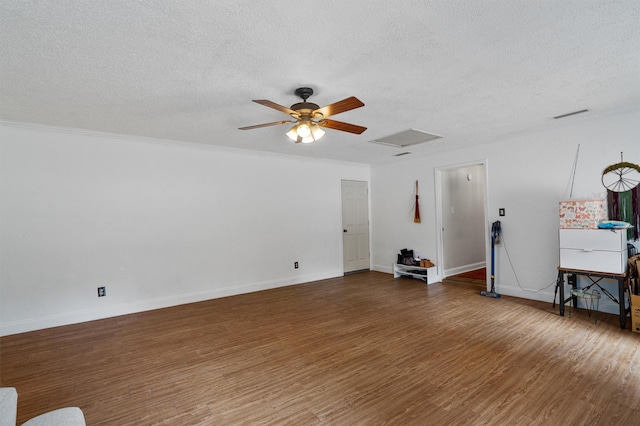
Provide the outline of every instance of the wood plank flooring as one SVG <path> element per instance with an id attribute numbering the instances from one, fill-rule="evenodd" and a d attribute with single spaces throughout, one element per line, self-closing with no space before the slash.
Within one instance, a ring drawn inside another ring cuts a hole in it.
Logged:
<path id="1" fill-rule="evenodd" d="M 596 325 L 584 310 L 561 318 L 551 304 L 503 296 L 500 300 L 481 297 L 475 287 L 438 283 L 427 286 L 420 281 L 372 271 L 333 279 L 0 338 L 0 385 L 17 387 L 19 395 L 18 424 L 43 412 L 65 406 L 80 406 L 89 425 L 347 425 L 640 425 L 640 334 L 620 329 L 616 315 L 601 314 Z"/>
<path id="2" fill-rule="evenodd" d="M 478 289 L 478 291 L 487 290 L 487 283 L 486 279 L 481 279 L 465 277 L 461 275 L 455 275 L 444 278 L 442 282 L 445 284 L 449 284 L 464 285 Z"/>

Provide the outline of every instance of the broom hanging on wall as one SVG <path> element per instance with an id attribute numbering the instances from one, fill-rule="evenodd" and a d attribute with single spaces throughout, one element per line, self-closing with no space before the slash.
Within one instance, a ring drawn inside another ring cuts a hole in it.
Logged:
<path id="1" fill-rule="evenodd" d="M 416 185 L 415 183 L 416 188 L 415 199 L 415 208 L 414 219 L 414 223 L 420 223 L 421 221 L 420 217 L 419 204 L 418 185 L 418 180 L 416 180 Z"/>

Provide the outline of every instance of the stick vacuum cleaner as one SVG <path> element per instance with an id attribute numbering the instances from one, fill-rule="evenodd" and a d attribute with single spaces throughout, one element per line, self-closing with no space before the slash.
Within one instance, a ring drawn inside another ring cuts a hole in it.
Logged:
<path id="1" fill-rule="evenodd" d="M 500 243 L 501 226 L 500 221 L 497 221 L 492 224 L 491 237 L 491 291 L 481 291 L 481 295 L 488 297 L 496 298 L 500 298 L 502 296 L 495 292 L 495 245 Z"/>

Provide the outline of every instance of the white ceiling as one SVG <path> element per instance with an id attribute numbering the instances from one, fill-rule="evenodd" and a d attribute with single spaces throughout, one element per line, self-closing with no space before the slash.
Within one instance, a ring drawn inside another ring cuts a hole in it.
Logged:
<path id="1" fill-rule="evenodd" d="M 0 4 L 0 116 L 2 120 L 28 122 L 140 136 L 375 164 L 406 159 L 393 155 L 409 150 L 416 156 L 487 142 L 506 135 L 554 125 L 551 117 L 586 108 L 592 111 L 565 120 L 640 106 L 640 2 L 636 0 L 536 0 L 434 1 L 328 0 L 320 2 L 221 0 L 33 0 L 3 0 Z M 332 117 L 338 120 L 369 127 L 361 136 L 328 129 L 326 137 L 314 144 L 294 144 L 285 137 L 288 125 L 241 131 L 238 127 L 287 119 L 286 115 L 250 101 L 263 98 L 287 106 L 300 101 L 292 93 L 299 86 L 311 86 L 317 93 L 309 100 L 323 106 L 354 95 L 366 106 Z M 369 142 L 411 128 L 441 135 L 442 139 L 404 149 Z"/>

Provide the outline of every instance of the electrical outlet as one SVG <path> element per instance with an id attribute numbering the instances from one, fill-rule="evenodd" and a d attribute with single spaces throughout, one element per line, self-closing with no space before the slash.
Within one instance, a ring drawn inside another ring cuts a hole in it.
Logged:
<path id="1" fill-rule="evenodd" d="M 299 268 L 299 262 L 295 261 L 297 262 L 294 262 L 294 268 L 297 269 Z"/>
<path id="2" fill-rule="evenodd" d="M 102 286 L 104 287 L 98 287 L 98 297 L 102 297 L 106 296 L 106 287 Z"/>

